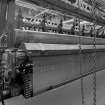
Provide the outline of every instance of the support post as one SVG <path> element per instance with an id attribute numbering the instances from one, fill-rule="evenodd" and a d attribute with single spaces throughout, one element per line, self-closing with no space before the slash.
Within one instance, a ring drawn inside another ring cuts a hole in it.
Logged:
<path id="1" fill-rule="evenodd" d="M 7 5 L 7 0 L 0 0 L 0 37 L 5 30 L 6 22 L 6 21 L 7 7 L 8 3 Z"/>
<path id="2" fill-rule="evenodd" d="M 14 48 L 15 40 L 15 31 L 14 33 L 15 25 L 15 0 L 8 0 L 8 6 L 7 19 L 7 27 L 6 27 L 8 35 L 8 48 Z"/>

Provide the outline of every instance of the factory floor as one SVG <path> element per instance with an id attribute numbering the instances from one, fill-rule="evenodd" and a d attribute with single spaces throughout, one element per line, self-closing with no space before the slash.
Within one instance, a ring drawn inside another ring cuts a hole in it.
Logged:
<path id="1" fill-rule="evenodd" d="M 25 99 L 23 96 L 19 96 L 6 100 L 5 101 L 5 105 L 82 105 L 81 100 L 81 89 L 80 80 L 78 80 L 76 81 L 61 87 L 47 92 L 34 97 L 29 99 Z M 97 73 L 97 84 L 96 88 L 97 94 L 96 92 L 97 98 L 97 105 L 104 105 L 105 103 L 105 71 L 101 71 Z M 92 105 L 93 103 L 93 89 L 92 85 L 93 87 L 92 75 L 89 76 L 85 78 L 84 77 L 84 82 L 85 98 L 85 105 Z M 0 105 L 2 105 L 1 102 Z"/>

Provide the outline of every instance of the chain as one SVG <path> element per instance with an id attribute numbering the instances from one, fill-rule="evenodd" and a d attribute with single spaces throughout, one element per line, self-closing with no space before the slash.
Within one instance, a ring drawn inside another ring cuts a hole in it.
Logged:
<path id="1" fill-rule="evenodd" d="M 94 59 L 93 57 L 94 63 L 94 68 L 96 64 L 96 39 L 95 26 L 96 18 L 96 14 L 95 3 L 96 5 L 95 0 L 90 0 L 92 1 L 92 5 L 93 9 L 92 12 L 94 13 L 92 13 L 94 21 L 93 20 L 94 25 L 93 26 L 94 30 L 93 28 L 94 32 L 94 44 L 93 42 L 94 46 Z M 96 105 L 96 73 L 97 72 L 93 73 L 93 105 Z"/>
<path id="2" fill-rule="evenodd" d="M 81 95 L 82 101 L 82 105 L 85 105 L 85 101 L 84 90 L 84 78 L 83 76 L 80 81 L 81 81 Z M 82 52 L 81 43 L 82 45 L 81 41 L 81 37 L 79 37 L 79 45 L 80 53 L 79 51 L 80 57 L 80 75 L 82 76 Z M 79 36 L 81 36 L 80 23 L 80 18 L 78 19 L 79 21 Z M 80 10 L 80 3 L 79 5 L 80 1 L 81 0 L 78 0 L 78 7 Z"/>
<path id="3" fill-rule="evenodd" d="M 96 16 L 95 18 L 96 14 L 95 4 L 95 0 L 91 0 L 93 9 L 92 12 L 93 21 L 94 25 L 93 26 L 94 30 L 93 28 L 94 32 L 94 39 L 93 43 L 94 47 L 94 57 L 93 58 L 94 62 L 93 66 L 94 64 L 93 68 L 95 68 L 96 62 L 96 37 L 95 28 Z M 96 105 L 96 73 L 95 73 L 91 76 L 93 76 L 93 105 Z M 84 79 L 82 76 L 81 80 L 81 91 L 82 101 L 82 105 L 85 105 L 85 101 L 84 90 Z M 81 56 L 82 58 L 81 51 L 81 40 L 79 36 L 79 40 L 80 54 L 80 74 L 82 75 L 82 72 L 81 68 L 82 64 L 81 63 L 82 63 L 81 59 L 82 61 Z M 81 36 L 80 27 L 80 18 L 79 20 L 79 32 Z M 78 1 L 78 8 L 80 8 L 79 1 L 79 0 Z"/>
<path id="4" fill-rule="evenodd" d="M 93 76 L 93 105 L 96 105 L 96 73 L 94 73 Z"/>

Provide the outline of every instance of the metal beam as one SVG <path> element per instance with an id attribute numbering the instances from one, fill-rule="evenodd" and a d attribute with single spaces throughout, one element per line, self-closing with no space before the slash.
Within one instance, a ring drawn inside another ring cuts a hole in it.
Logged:
<path id="1" fill-rule="evenodd" d="M 76 16 L 74 17 L 80 18 L 91 22 L 95 19 L 91 16 L 92 14 L 91 13 L 87 13 L 87 12 L 81 9 L 79 9 L 76 7 L 75 7 L 69 3 L 67 3 L 63 0 L 57 1 L 59 0 L 37 0 L 39 1 L 35 0 L 31 0 L 33 4 L 34 3 L 38 5 L 52 9 L 59 11 L 63 13 L 67 13 L 65 14 Z M 97 19 L 96 23 L 100 25 L 104 25 L 105 24 L 104 20 L 105 22 L 105 20 L 101 18 L 101 15 L 100 17 L 96 17 Z"/>

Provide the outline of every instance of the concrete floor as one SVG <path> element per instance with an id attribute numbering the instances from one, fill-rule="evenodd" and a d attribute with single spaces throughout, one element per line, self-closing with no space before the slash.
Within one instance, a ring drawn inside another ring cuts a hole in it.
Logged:
<path id="1" fill-rule="evenodd" d="M 81 100 L 81 89 L 80 80 L 78 80 L 76 81 L 71 83 L 56 89 L 50 91 L 34 97 L 30 99 L 25 100 L 23 96 L 16 97 L 5 101 L 5 104 L 8 105 L 82 105 Z M 97 73 L 97 105 L 104 105 L 105 103 L 105 71 L 102 71 Z M 89 76 L 84 78 L 84 83 L 85 87 L 84 85 L 85 93 L 85 105 L 93 105 L 93 92 L 92 94 L 93 90 L 92 88 L 93 86 L 92 81 L 92 77 L 91 75 Z"/>

